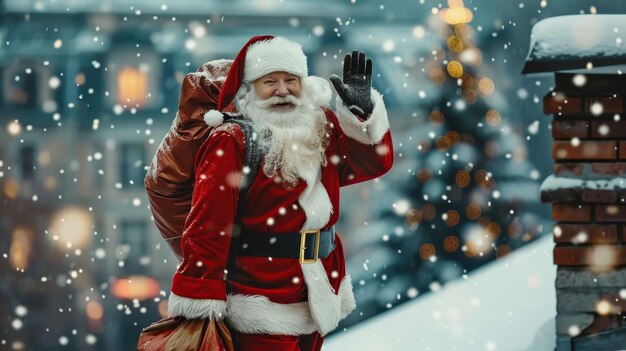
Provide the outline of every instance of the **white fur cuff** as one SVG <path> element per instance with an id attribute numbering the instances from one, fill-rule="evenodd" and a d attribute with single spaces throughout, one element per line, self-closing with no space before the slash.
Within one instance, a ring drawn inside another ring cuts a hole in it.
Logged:
<path id="1" fill-rule="evenodd" d="M 389 129 L 389 123 L 387 113 L 382 96 L 379 92 L 372 88 L 371 92 L 371 96 L 374 106 L 372 114 L 366 121 L 362 122 L 352 113 L 344 103 L 339 96 L 337 96 L 336 103 L 337 116 L 342 129 L 347 136 L 364 144 L 368 144 L 372 145 L 381 141 L 385 134 Z"/>
<path id="2" fill-rule="evenodd" d="M 187 319 L 193 319 L 197 318 L 201 319 L 220 320 L 225 318 L 227 304 L 225 300 L 205 299 L 196 299 L 179 296 L 171 292 L 168 302 L 168 316 L 181 316 Z"/>
<path id="3" fill-rule="evenodd" d="M 332 91 L 330 87 L 330 83 L 326 80 L 320 77 L 316 76 L 309 76 L 301 79 L 301 83 L 302 89 L 311 100 L 315 106 L 328 106 L 329 103 L 332 97 Z"/>

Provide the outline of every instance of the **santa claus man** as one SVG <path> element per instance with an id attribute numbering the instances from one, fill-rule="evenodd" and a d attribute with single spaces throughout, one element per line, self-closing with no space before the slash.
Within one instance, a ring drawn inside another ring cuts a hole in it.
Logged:
<path id="1" fill-rule="evenodd" d="M 333 75 L 331 80 L 338 94 L 335 112 L 326 107 L 331 98 L 330 84 L 324 79 L 308 75 L 307 60 L 299 44 L 280 37 L 261 36 L 250 39 L 233 62 L 220 92 L 218 109 L 223 110 L 233 99 L 239 113 L 252 125 L 255 143 L 246 143 L 245 131 L 236 123 L 222 123 L 224 114 L 211 111 L 205 115 L 206 122 L 214 128 L 196 155 L 192 207 L 186 219 L 181 243 L 183 260 L 174 276 L 168 306 L 170 315 L 191 318 L 225 319 L 237 335 L 239 350 L 320 350 L 324 337 L 356 307 L 350 277 L 346 275 L 342 241 L 333 228 L 339 217 L 340 187 L 373 179 L 389 171 L 393 162 L 393 151 L 388 119 L 382 96 L 371 87 L 372 63 L 363 53 L 354 52 L 345 56 L 343 78 Z M 245 203 L 240 203 L 241 179 L 247 174 L 246 147 L 254 147 L 260 158 L 259 172 L 249 182 Z M 234 231 L 238 235 L 235 260 L 230 272 L 226 272 Z"/>

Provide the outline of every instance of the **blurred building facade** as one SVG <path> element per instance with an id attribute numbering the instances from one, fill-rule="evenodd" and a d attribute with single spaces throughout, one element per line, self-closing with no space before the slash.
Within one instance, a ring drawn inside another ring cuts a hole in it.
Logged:
<path id="1" fill-rule="evenodd" d="M 434 268 L 429 255 L 409 259 L 414 265 L 401 268 L 410 272 L 388 269 L 400 251 L 416 253 L 429 240 L 410 218 L 425 202 L 422 189 L 409 197 L 397 184 L 418 183 L 418 169 L 430 167 L 420 159 L 419 141 L 457 127 L 436 128 L 427 126 L 432 111 L 453 101 L 454 89 L 443 90 L 438 71 L 450 47 L 440 34 L 442 5 L 438 3 L 393 1 L 273 0 L 196 1 L 48 0 L 0 0 L 0 231 L 0 298 L 0 347 L 13 349 L 116 350 L 133 348 L 141 328 L 160 318 L 177 261 L 162 240 L 150 218 L 143 182 L 146 167 L 175 116 L 182 78 L 208 60 L 233 57 L 251 36 L 261 34 L 283 35 L 303 44 L 312 74 L 324 77 L 340 72 L 344 54 L 354 49 L 363 50 L 374 58 L 374 86 L 385 95 L 398 153 L 393 172 L 380 181 L 343 190 L 342 219 L 338 226 L 345 238 L 349 269 L 356 279 L 355 292 L 362 307 L 347 322 L 352 324 L 418 295 L 433 282 L 444 283 L 446 253 L 438 254 L 439 264 Z M 494 20 L 490 12 L 474 12 L 475 30 L 469 34 L 480 49 L 496 88 L 487 103 L 504 112 L 502 118 L 513 122 L 510 130 L 522 135 L 528 122 L 521 119 L 540 102 L 533 102 L 534 89 L 543 95 L 544 87 L 518 89 L 522 84 L 509 73 L 518 72 L 525 52 L 512 56 L 500 49 L 518 35 L 526 40 L 531 8 L 515 11 L 522 21 L 506 28 L 500 18 Z M 520 150 L 541 173 L 552 166 L 548 156 L 536 152 L 550 136 L 546 130 L 532 135 L 534 141 Z M 488 122 L 483 115 L 465 111 L 457 116 L 467 124 Z M 446 153 L 433 146 L 432 155 Z M 521 203 L 530 202 L 526 192 Z"/>
<path id="2" fill-rule="evenodd" d="M 348 8 L 331 1 L 316 2 L 294 1 L 289 8 L 260 1 L 212 2 L 199 7 L 195 1 L 180 1 L 166 5 L 139 1 L 130 6 L 125 1 L 4 1 L 0 37 L 4 45 L 0 52 L 1 102 L 0 160 L 2 168 L 2 206 L 0 246 L 10 264 L 2 266 L 1 343 L 12 349 L 120 350 L 132 348 L 141 329 L 162 317 L 166 307 L 163 303 L 177 261 L 163 242 L 151 220 L 143 185 L 146 167 L 176 114 L 181 78 L 208 60 L 234 56 L 251 35 L 265 33 L 287 36 L 304 44 L 311 67 L 316 67 L 316 58 L 325 56 L 320 49 L 343 45 L 333 33 L 324 33 Z M 307 33 L 297 22 L 315 21 L 316 34 Z M 247 15 L 252 7 L 260 11 L 258 16 Z M 294 18 L 306 8 L 309 16 Z M 330 72 L 330 66 L 312 69 Z"/>

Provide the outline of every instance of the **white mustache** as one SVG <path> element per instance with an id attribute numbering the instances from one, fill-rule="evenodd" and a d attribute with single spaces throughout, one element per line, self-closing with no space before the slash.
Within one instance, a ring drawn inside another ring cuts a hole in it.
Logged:
<path id="1" fill-rule="evenodd" d="M 300 106 L 303 102 L 294 95 L 288 95 L 284 97 L 274 96 L 266 100 L 257 99 L 254 103 L 261 108 L 267 108 L 273 105 L 277 104 L 286 103 L 290 103 L 296 106 Z"/>

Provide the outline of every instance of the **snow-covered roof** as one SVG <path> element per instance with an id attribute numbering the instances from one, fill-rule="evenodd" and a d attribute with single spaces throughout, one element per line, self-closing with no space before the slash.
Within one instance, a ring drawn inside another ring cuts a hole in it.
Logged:
<path id="1" fill-rule="evenodd" d="M 310 36 L 295 28 L 290 28 L 270 27 L 266 26 L 264 27 L 247 27 L 243 30 L 233 30 L 223 33 L 212 33 L 200 38 L 194 38 L 196 45 L 194 49 L 190 50 L 191 54 L 201 57 L 233 57 L 250 38 L 252 33 L 265 33 L 284 36 L 301 44 L 306 54 L 314 53 L 318 51 L 321 45 L 321 38 L 314 36 Z M 186 35 L 180 31 L 164 30 L 155 30 L 151 35 L 151 40 L 153 44 L 158 52 L 179 52 L 185 50 Z"/>
<path id="2" fill-rule="evenodd" d="M 252 13 L 256 16 L 286 16 L 297 15 L 301 17 L 326 17 L 333 18 L 337 16 L 344 16 L 349 14 L 350 8 L 331 0 L 324 0 L 321 5 L 319 1 L 311 1 L 299 0 L 295 1 L 263 0 L 234 0 L 230 1 L 212 0 L 205 1 L 189 0 L 163 0 L 159 1 L 145 0 L 134 1 L 120 0 L 9 0 L 4 2 L 4 10 L 9 13 L 31 12 L 36 13 L 106 13 L 162 15 L 183 15 L 187 14 L 202 15 L 218 14 L 226 16 L 248 15 Z"/>
<path id="3" fill-rule="evenodd" d="M 549 72 L 585 68 L 591 63 L 591 67 L 618 65 L 626 63 L 626 15 L 581 15 L 559 16 L 542 20 L 533 26 L 531 35 L 530 50 L 522 73 L 530 73 Z"/>
<path id="4" fill-rule="evenodd" d="M 0 36 L 3 42 L 7 42 L 11 44 L 3 47 L 2 56 L 27 56 L 70 55 L 85 52 L 105 52 L 110 49 L 111 39 L 109 34 L 95 31 L 89 27 L 82 28 L 73 24 L 69 24 L 65 26 L 59 31 L 46 31 L 36 25 L 28 22 L 14 24 Z M 57 47 L 50 44 L 57 40 L 62 44 Z"/>
<path id="5" fill-rule="evenodd" d="M 545 236 L 482 268 L 470 273 L 468 278 L 458 280 L 446 285 L 440 290 L 399 306 L 342 332 L 331 335 L 324 344 L 325 351 L 351 350 L 373 351 L 377 350 L 411 351 L 416 350 L 454 350 L 465 351 L 504 350 L 519 351 L 552 350 L 555 344 L 556 293 L 554 283 L 556 276 L 556 268 L 552 262 L 553 243 L 550 234 Z"/>

